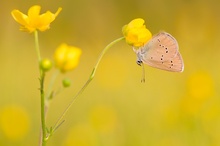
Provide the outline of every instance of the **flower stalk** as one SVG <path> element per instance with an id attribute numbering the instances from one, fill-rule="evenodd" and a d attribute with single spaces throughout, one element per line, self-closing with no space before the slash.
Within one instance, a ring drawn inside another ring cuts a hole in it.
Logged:
<path id="1" fill-rule="evenodd" d="M 44 90 L 44 86 L 45 72 L 42 72 L 40 78 L 40 87 L 41 103 L 41 125 L 42 129 L 41 132 L 41 140 L 42 146 L 46 146 L 47 135 L 46 131 L 47 133 L 46 128 L 46 121 L 45 117 L 46 119 L 45 114 L 46 114 L 45 109 L 45 97 Z"/>
<path id="2" fill-rule="evenodd" d="M 46 129 L 46 121 L 45 117 L 46 119 L 45 113 L 46 115 L 45 106 L 45 99 L 44 86 L 45 72 L 41 69 L 43 68 L 39 67 L 40 75 L 39 82 L 40 80 L 40 89 L 41 105 L 41 135 L 40 133 L 41 146 L 46 146 L 46 134 L 47 136 Z M 38 31 L 36 30 L 34 31 L 35 43 L 35 47 L 38 58 L 38 61 L 40 64 L 41 58 L 39 46 L 38 35 Z"/>
<path id="3" fill-rule="evenodd" d="M 45 98 L 44 87 L 45 71 L 40 67 L 39 66 L 40 76 L 39 80 L 40 82 L 40 95 L 41 99 L 40 97 L 41 103 L 41 128 L 40 141 L 41 139 L 40 145 L 42 146 L 46 146 L 46 139 L 47 141 L 46 136 L 47 136 L 46 125 L 46 118 L 45 114 L 46 116 L 45 105 Z M 39 45 L 38 36 L 38 32 L 36 29 L 34 32 L 35 48 L 37 54 L 38 60 L 39 64 L 41 60 L 41 58 Z"/>
<path id="4" fill-rule="evenodd" d="M 40 53 L 39 44 L 38 36 L 38 32 L 36 29 L 34 32 L 35 43 L 35 47 L 38 59 L 39 63 L 41 61 L 41 57 Z"/>

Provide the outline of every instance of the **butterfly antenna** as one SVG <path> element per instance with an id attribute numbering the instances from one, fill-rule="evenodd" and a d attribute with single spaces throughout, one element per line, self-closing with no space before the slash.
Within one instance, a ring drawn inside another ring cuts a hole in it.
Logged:
<path id="1" fill-rule="evenodd" d="M 144 65 L 145 64 L 141 63 L 142 69 L 142 77 L 141 82 L 144 83 L 145 81 L 145 70 Z"/>

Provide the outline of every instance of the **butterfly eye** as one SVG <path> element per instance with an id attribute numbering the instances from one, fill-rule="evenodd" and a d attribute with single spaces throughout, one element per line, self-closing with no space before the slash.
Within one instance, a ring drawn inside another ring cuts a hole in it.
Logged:
<path id="1" fill-rule="evenodd" d="M 144 63 L 140 60 L 137 60 L 136 63 L 141 66 L 141 64 Z"/>

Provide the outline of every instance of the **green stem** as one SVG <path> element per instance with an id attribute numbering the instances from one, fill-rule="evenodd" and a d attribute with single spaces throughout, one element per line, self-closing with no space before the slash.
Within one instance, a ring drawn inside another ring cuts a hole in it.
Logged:
<path id="1" fill-rule="evenodd" d="M 57 77 L 60 73 L 59 69 L 58 71 L 57 69 L 56 71 L 53 75 L 50 81 L 47 91 L 48 91 L 47 94 L 46 99 L 49 100 L 53 91 L 52 91 L 54 83 L 57 78 Z"/>
<path id="2" fill-rule="evenodd" d="M 52 133 L 61 125 L 62 122 L 63 124 L 63 121 L 61 121 L 70 108 L 77 98 L 85 89 L 87 87 L 94 77 L 99 64 L 102 58 L 108 49 L 112 47 L 115 44 L 124 39 L 124 37 L 120 37 L 122 38 L 119 38 L 115 40 L 106 46 L 101 53 L 91 73 L 88 79 L 81 89 L 79 91 L 72 99 L 71 101 L 63 112 L 61 116 L 60 116 L 58 120 L 55 124 L 53 128 Z"/>
<path id="3" fill-rule="evenodd" d="M 41 118 L 42 134 L 41 133 L 42 140 L 41 138 L 42 142 L 42 146 L 46 146 L 46 139 L 47 141 L 46 136 L 46 128 L 45 113 L 45 100 L 44 96 L 45 98 L 44 89 L 44 83 L 45 75 L 44 71 L 41 75 L 40 80 L 40 86 L 41 102 Z"/>
<path id="4" fill-rule="evenodd" d="M 46 112 L 45 111 L 45 102 L 44 85 L 45 73 L 39 66 L 40 76 L 40 88 L 41 104 L 41 127 L 40 140 L 41 138 L 40 145 L 42 146 L 46 146 L 46 142 L 47 138 L 46 136 L 47 136 L 45 116 Z M 34 33 L 35 41 L 35 47 L 37 54 L 38 59 L 38 63 L 40 63 L 41 59 L 40 51 L 39 46 L 38 33 L 37 29 Z"/>
<path id="5" fill-rule="evenodd" d="M 41 61 L 41 57 L 40 53 L 39 44 L 38 35 L 38 31 L 36 30 L 34 31 L 35 41 L 35 47 L 37 54 L 38 57 L 38 61 Z"/>
<path id="6" fill-rule="evenodd" d="M 53 74 L 48 87 L 48 91 L 46 97 L 44 94 L 45 98 L 44 96 L 45 101 L 44 105 L 45 109 L 44 107 L 44 113 L 45 115 L 43 116 L 47 117 L 48 110 L 49 106 L 49 100 L 51 100 L 53 98 L 54 94 L 52 90 L 54 83 L 56 79 L 60 72 L 58 69 L 54 74 Z M 49 138 L 48 136 L 47 140 Z"/>

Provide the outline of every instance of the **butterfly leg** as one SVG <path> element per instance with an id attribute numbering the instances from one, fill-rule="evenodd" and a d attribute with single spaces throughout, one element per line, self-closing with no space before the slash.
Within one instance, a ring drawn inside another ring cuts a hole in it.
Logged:
<path id="1" fill-rule="evenodd" d="M 145 73 L 144 64 L 143 63 L 139 64 L 142 66 L 142 77 L 141 82 L 144 83 L 145 81 Z"/>
<path id="2" fill-rule="evenodd" d="M 142 77 L 141 82 L 143 82 L 144 84 L 145 80 L 145 72 L 144 65 L 140 57 L 138 56 L 140 55 L 137 55 L 137 59 L 136 63 L 140 66 L 142 66 Z"/>

